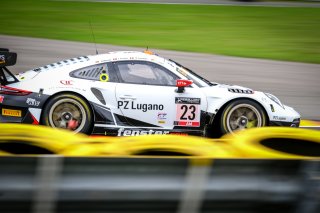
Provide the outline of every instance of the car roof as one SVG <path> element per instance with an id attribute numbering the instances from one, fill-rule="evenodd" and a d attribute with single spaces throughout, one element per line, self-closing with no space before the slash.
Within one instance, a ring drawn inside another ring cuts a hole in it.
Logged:
<path id="1" fill-rule="evenodd" d="M 76 66 L 77 67 L 81 65 L 82 66 L 107 62 L 126 60 L 139 60 L 152 61 L 160 63 L 172 63 L 167 60 L 156 55 L 151 53 L 150 51 L 145 52 L 131 51 L 113 51 L 115 52 L 110 52 L 102 54 L 94 55 L 82 56 L 64 60 L 54 63 L 43 66 L 33 69 L 33 71 L 45 71 L 59 68 L 64 67 Z"/>
<path id="2" fill-rule="evenodd" d="M 88 56 L 90 59 L 99 60 L 102 62 L 111 61 L 130 60 L 146 60 L 161 61 L 163 62 L 166 59 L 159 57 L 160 56 L 154 54 L 149 51 L 145 52 L 131 51 L 113 51 L 115 52 L 110 52 L 103 54 L 96 55 L 92 55 Z"/>

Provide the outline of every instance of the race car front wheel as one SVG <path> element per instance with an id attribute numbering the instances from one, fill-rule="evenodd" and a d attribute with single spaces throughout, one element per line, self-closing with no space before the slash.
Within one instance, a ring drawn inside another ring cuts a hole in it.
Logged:
<path id="1" fill-rule="evenodd" d="M 78 96 L 71 94 L 61 94 L 56 96 L 49 100 L 44 109 L 41 118 L 42 124 L 56 128 L 68 129 L 75 132 L 79 132 L 89 134 L 90 132 L 92 120 L 92 113 L 89 106 L 86 101 Z"/>
<path id="2" fill-rule="evenodd" d="M 260 105 L 252 101 L 243 99 L 245 100 L 237 100 L 230 103 L 226 106 L 222 113 L 220 123 L 221 134 L 233 133 L 236 131 L 252 128 L 266 126 L 267 122 L 266 114 Z"/>

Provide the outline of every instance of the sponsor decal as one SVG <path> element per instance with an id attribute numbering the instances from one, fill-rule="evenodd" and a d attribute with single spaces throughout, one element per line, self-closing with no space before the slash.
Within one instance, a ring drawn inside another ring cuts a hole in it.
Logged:
<path id="1" fill-rule="evenodd" d="M 176 109 L 176 118 L 174 122 L 175 127 L 176 126 L 180 126 L 199 127 L 200 125 L 200 104 L 201 100 L 202 99 L 198 98 L 175 97 Z"/>
<path id="2" fill-rule="evenodd" d="M 178 132 L 172 132 L 168 134 L 173 135 L 185 136 L 188 136 L 188 133 Z"/>
<path id="3" fill-rule="evenodd" d="M 60 83 L 64 85 L 73 85 L 73 81 L 71 80 L 60 80 Z"/>
<path id="4" fill-rule="evenodd" d="M 252 94 L 255 92 L 253 91 L 248 89 L 246 90 L 233 88 L 229 88 L 228 91 L 234 93 L 248 94 Z"/>
<path id="5" fill-rule="evenodd" d="M 118 130 L 118 136 L 131 136 L 148 135 L 163 135 L 171 133 L 169 132 L 171 131 L 155 130 L 126 130 L 121 128 L 121 129 Z"/>
<path id="6" fill-rule="evenodd" d="M 3 103 L 4 97 L 5 96 L 0 96 L 0 103 Z"/>
<path id="7" fill-rule="evenodd" d="M 2 115 L 4 116 L 17 117 L 21 117 L 22 115 L 22 111 L 20 110 L 14 110 L 2 108 Z"/>
<path id="8" fill-rule="evenodd" d="M 273 117 L 274 120 L 285 121 L 286 119 L 286 117 L 274 116 Z"/>
<path id="9" fill-rule="evenodd" d="M 167 113 L 165 112 L 158 112 L 157 119 L 158 119 L 158 123 L 161 124 L 165 124 L 166 122 L 167 117 Z"/>
<path id="10" fill-rule="evenodd" d="M 158 115 L 158 120 L 166 120 L 167 118 L 167 113 L 163 112 L 159 112 Z"/>
<path id="11" fill-rule="evenodd" d="M 198 127 L 200 126 L 200 122 L 196 121 L 174 121 L 174 125 L 177 126 L 183 126 L 194 127 Z"/>
<path id="12" fill-rule="evenodd" d="M 195 104 L 199 105 L 201 103 L 201 99 L 199 98 L 194 98 L 180 97 L 176 97 L 175 99 L 175 103 L 178 104 Z"/>
<path id="13" fill-rule="evenodd" d="M 83 91 L 85 92 L 86 90 L 82 88 L 75 87 L 71 86 L 59 86 L 57 87 L 52 87 L 48 88 L 48 90 L 55 89 L 72 89 L 76 90 Z"/>
<path id="14" fill-rule="evenodd" d="M 4 64 L 5 62 L 5 55 L 0 55 L 0 64 Z"/>
<path id="15" fill-rule="evenodd" d="M 26 103 L 27 104 L 30 106 L 36 106 L 36 107 L 40 105 L 40 101 L 38 101 L 35 99 L 31 98 L 27 98 Z"/>
<path id="16" fill-rule="evenodd" d="M 161 104 L 147 104 L 137 103 L 133 101 L 118 101 L 117 104 L 117 108 L 120 109 L 120 108 L 123 109 L 140 110 L 140 111 L 145 112 L 150 111 L 157 110 L 157 111 L 165 109 L 163 108 L 165 107 Z"/>

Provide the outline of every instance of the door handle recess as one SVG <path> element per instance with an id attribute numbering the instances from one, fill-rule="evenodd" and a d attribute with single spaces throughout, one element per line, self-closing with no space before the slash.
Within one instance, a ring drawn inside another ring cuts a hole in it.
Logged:
<path id="1" fill-rule="evenodd" d="M 120 99 L 125 100 L 136 100 L 136 97 L 129 95 L 122 95 L 124 96 L 119 96 Z"/>

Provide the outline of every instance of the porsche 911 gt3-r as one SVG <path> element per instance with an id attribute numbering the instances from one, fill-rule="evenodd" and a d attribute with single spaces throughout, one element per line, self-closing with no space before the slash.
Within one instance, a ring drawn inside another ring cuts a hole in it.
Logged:
<path id="1" fill-rule="evenodd" d="M 142 52 L 125 51 L 119 52 L 111 52 L 104 54 L 78 57 L 54 63 L 25 72 L 13 75 L 6 67 L 15 64 L 17 55 L 3 48 L 0 54 L 0 78 L 1 82 L 0 99 L 0 122 L 5 123 L 9 122 L 20 123 L 40 124 L 89 134 L 123 136 L 163 134 L 199 135 L 209 137 L 216 137 L 227 133 L 254 127 L 271 126 L 287 126 L 298 127 L 300 122 L 300 116 L 293 108 L 283 105 L 278 98 L 271 94 L 252 90 L 244 87 L 226 85 L 210 82 L 189 69 L 172 60 L 166 60 L 148 51 Z"/>

